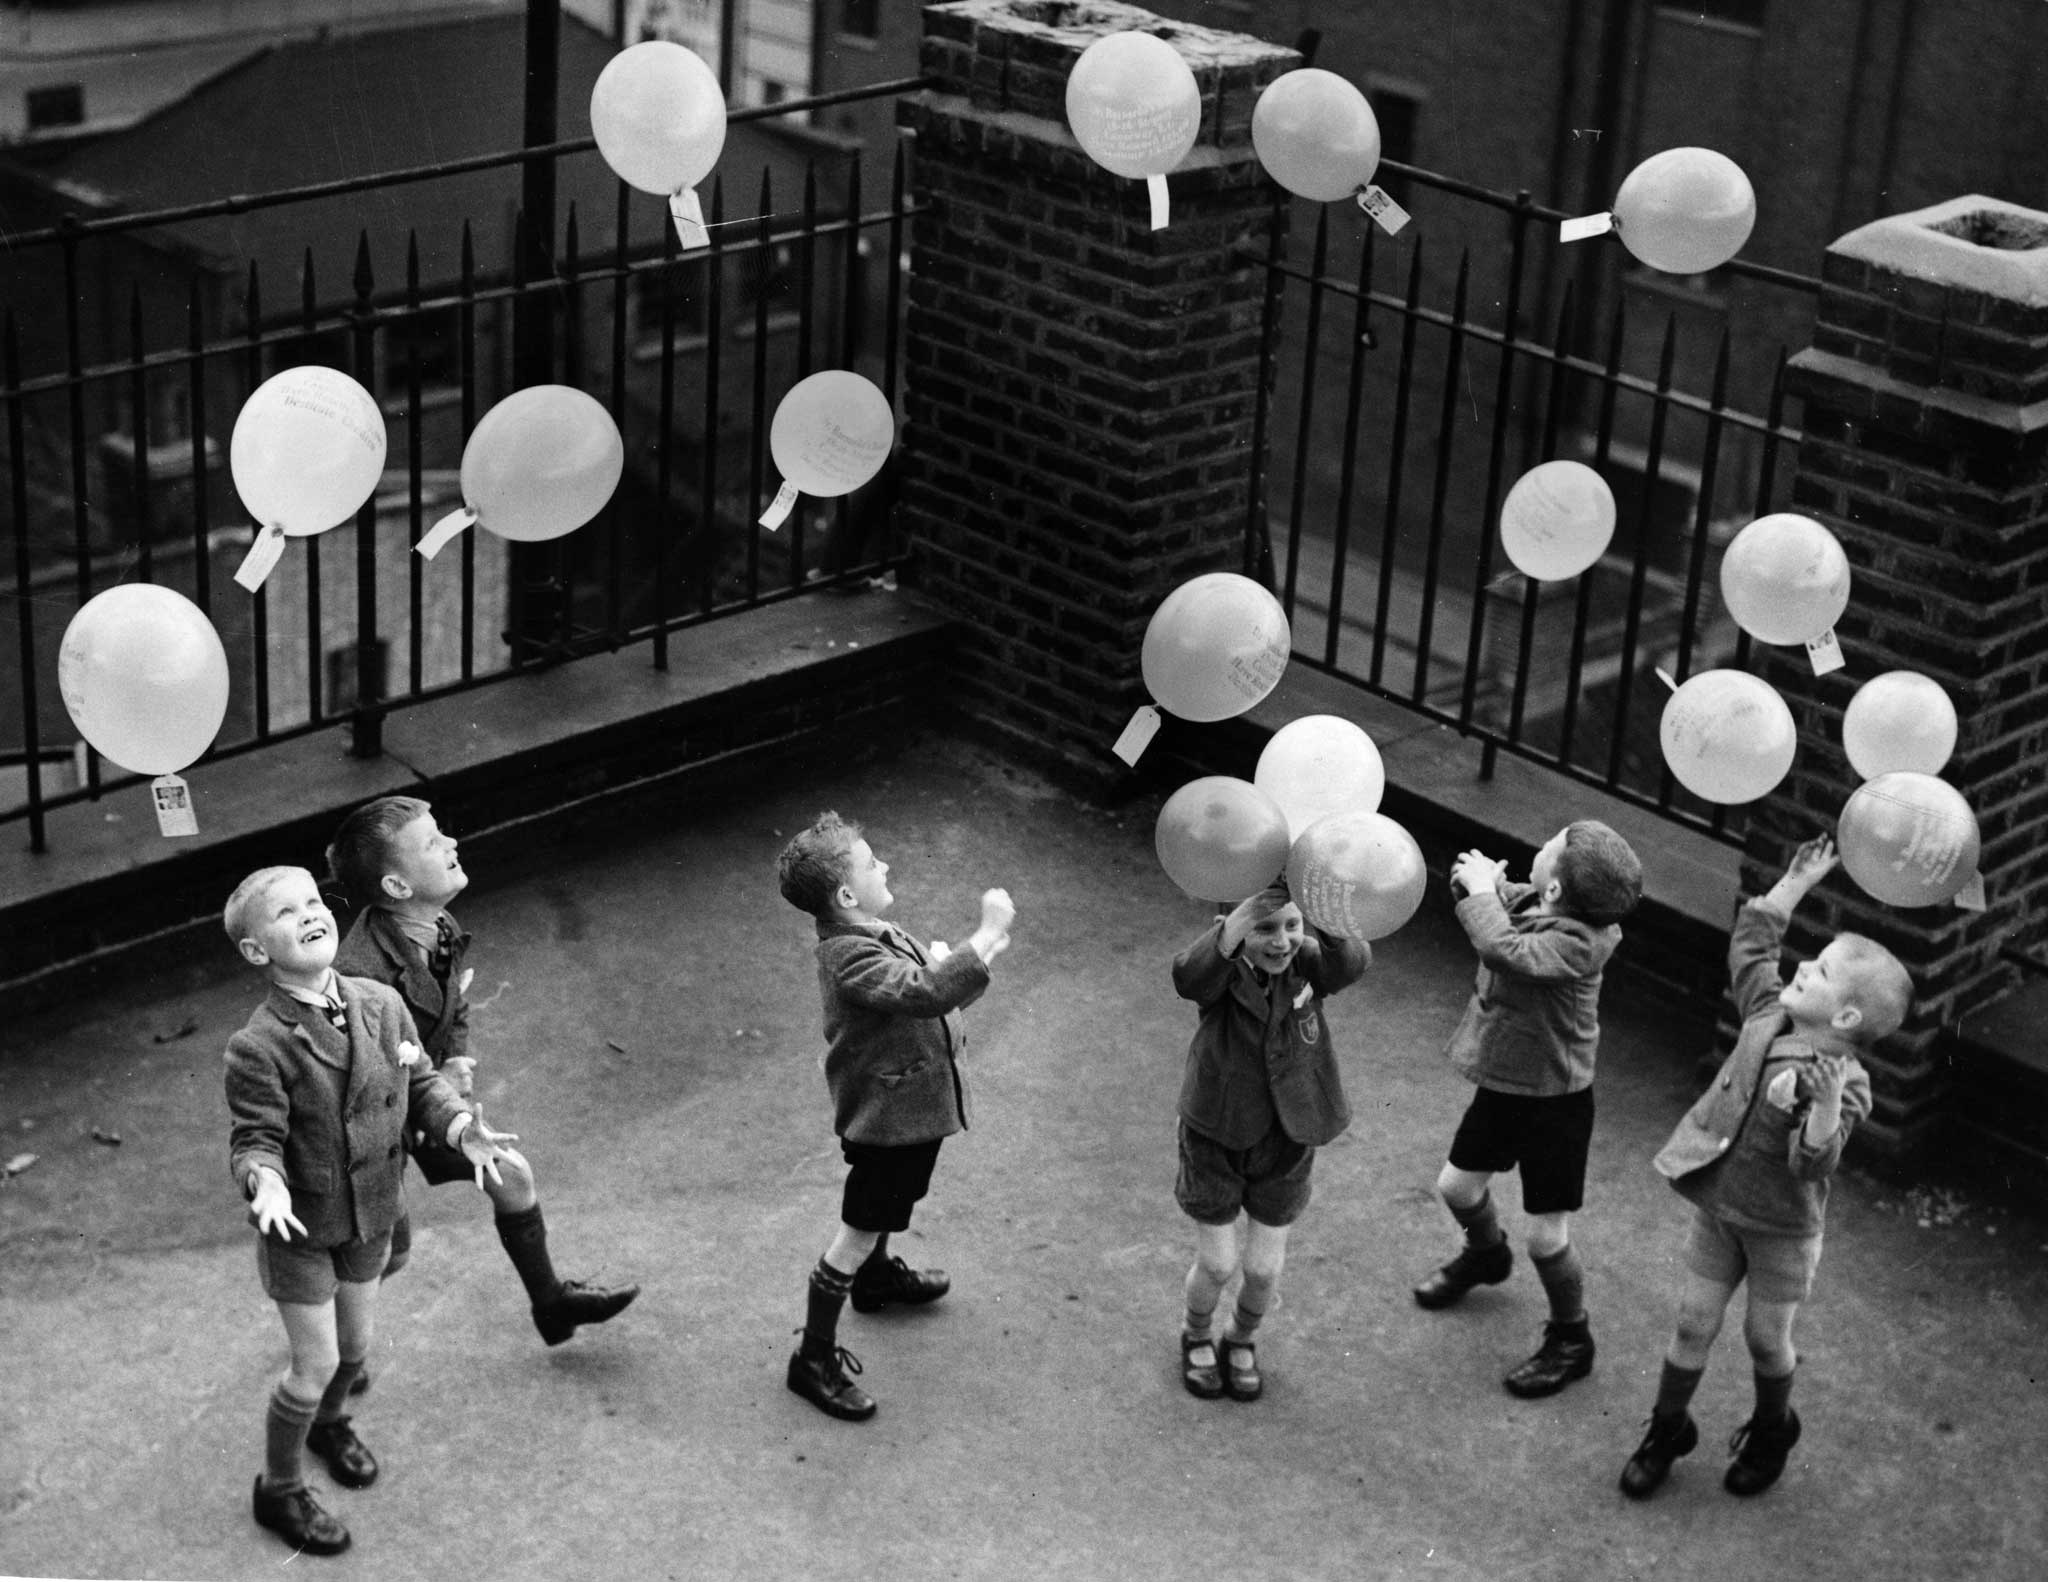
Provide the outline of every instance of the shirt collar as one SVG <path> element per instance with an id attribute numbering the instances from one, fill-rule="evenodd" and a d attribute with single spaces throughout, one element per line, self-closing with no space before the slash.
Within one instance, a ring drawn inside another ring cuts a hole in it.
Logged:
<path id="1" fill-rule="evenodd" d="M 343 1007 L 337 975 L 331 967 L 327 971 L 320 991 L 306 990 L 293 985 L 279 984 L 279 988 L 291 998 L 304 1004 L 325 1010 Z"/>

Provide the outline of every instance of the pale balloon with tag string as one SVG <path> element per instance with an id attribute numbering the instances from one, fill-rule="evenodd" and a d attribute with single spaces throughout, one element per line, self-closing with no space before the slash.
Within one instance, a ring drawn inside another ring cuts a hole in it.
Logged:
<path id="1" fill-rule="evenodd" d="M 504 539 L 536 543 L 564 536 L 590 521 L 612 497 L 624 472 L 624 445 L 616 424 L 605 406 L 587 393 L 568 386 L 545 384 L 518 390 L 496 403 L 479 422 L 465 445 L 460 472 L 463 508 L 438 520 L 415 548 L 430 560 L 461 530 L 477 525 Z"/>
<path id="2" fill-rule="evenodd" d="M 1426 893 L 1427 867 L 1418 843 L 1402 824 L 1379 812 L 1343 812 L 1320 819 L 1294 839 L 1286 864 L 1286 879 L 1290 893 L 1309 924 L 1330 936 L 1374 940 L 1393 934 L 1413 917 Z"/>
<path id="3" fill-rule="evenodd" d="M 1326 70 L 1310 67 L 1283 73 L 1262 91 L 1252 113 L 1251 136 L 1255 153 L 1269 176 L 1287 191 L 1319 203 L 1349 198 L 1371 183 L 1380 161 L 1383 144 L 1376 118 L 1364 94 L 1347 79 Z"/>
<path id="4" fill-rule="evenodd" d="M 1289 623 L 1279 600 L 1261 584 L 1237 573 L 1215 572 L 1194 577 L 1169 593 L 1151 617 L 1139 656 L 1144 683 L 1160 708 L 1183 719 L 1201 724 L 1233 717 L 1256 705 L 1278 684 L 1292 650 Z"/>
<path id="5" fill-rule="evenodd" d="M 1850 796 L 1838 821 L 1836 838 L 1844 870 L 1869 896 L 1903 909 L 1935 905 L 1956 899 L 1977 875 L 1982 842 L 1975 814 L 1960 791 L 1930 774 L 1897 770 L 1868 780 Z"/>
<path id="6" fill-rule="evenodd" d="M 1836 536 L 1816 520 L 1792 513 L 1773 513 L 1749 523 L 1727 545 L 1720 572 L 1722 594 L 1732 619 L 1758 641 L 1775 645 L 1807 643 L 1829 632 L 1848 604 L 1851 582 L 1849 562 Z"/>
<path id="7" fill-rule="evenodd" d="M 667 197 L 682 247 L 686 250 L 709 245 L 696 187 L 717 163 L 727 134 L 727 105 L 717 75 L 696 53 L 668 40 L 649 40 L 621 50 L 600 72 L 591 95 L 590 120 L 598 150 L 615 174 L 637 189 Z"/>
<path id="8" fill-rule="evenodd" d="M 349 519 L 367 501 L 382 477 L 387 441 L 383 412 L 368 391 L 348 374 L 319 364 L 286 369 L 258 386 L 239 411 L 231 436 L 228 461 L 236 493 L 259 533 L 235 580 L 252 592 L 260 587 L 282 552 L 284 539 L 322 533 Z"/>
<path id="9" fill-rule="evenodd" d="M 1788 774 L 1797 749 L 1797 730 L 1789 708 L 1774 687 L 1754 675 L 1730 669 L 1711 669 L 1687 679 L 1665 702 L 1659 725 L 1660 745 L 1665 762 L 1681 785 L 1707 802 L 1730 805 L 1752 802 L 1770 792 Z"/>
<path id="10" fill-rule="evenodd" d="M 1843 747 L 1851 765 L 1865 780 L 1898 770 L 1937 775 L 1950 759 L 1958 740 L 1959 722 L 1955 705 L 1945 689 L 1932 678 L 1916 672 L 1895 669 L 1875 676 L 1860 686 L 1845 710 L 1842 725 Z"/>
<path id="11" fill-rule="evenodd" d="M 67 712 L 85 740 L 108 760 L 130 771 L 154 776 L 174 774 L 204 755 L 224 721 L 231 677 L 223 644 L 207 615 L 175 589 L 132 582 L 109 588 L 89 599 L 69 621 L 59 647 L 58 683 Z"/>
<path id="12" fill-rule="evenodd" d="M 1755 194 L 1747 176 L 1733 160 L 1715 151 L 1696 146 L 1664 150 L 1639 163 L 1622 182 L 1613 206 L 1613 225 L 1625 248 L 1640 261 L 1662 271 L 1684 275 L 1704 273 L 1724 265 L 1740 251 L 1754 227 L 1757 211 Z"/>
<path id="13" fill-rule="evenodd" d="M 1382 756 L 1366 730 L 1337 715 L 1306 715 L 1288 722 L 1272 735 L 1256 762 L 1253 784 L 1273 798 L 1286 816 L 1291 838 L 1298 839 L 1309 826 L 1335 812 L 1376 812 L 1386 789 Z"/>
<path id="14" fill-rule="evenodd" d="M 1562 580 L 1577 576 L 1595 564 L 1611 542 L 1616 522 L 1616 507 L 1611 488 L 1595 469 L 1577 461 L 1559 459 L 1541 463 L 1520 477 L 1510 489 L 1501 508 L 1502 548 L 1515 568 L 1534 580 Z"/>
<path id="15" fill-rule="evenodd" d="M 1201 89 L 1186 61 L 1169 42 L 1148 32 L 1125 31 L 1106 35 L 1084 49 L 1069 73 L 1064 102 L 1069 125 L 1080 146 L 1096 163 L 1117 176 L 1147 181 L 1153 230 L 1164 228 L 1169 215 L 1165 176 L 1192 150 L 1202 119 Z"/>
<path id="16" fill-rule="evenodd" d="M 769 446 L 772 460 L 783 476 L 783 483 L 759 522 L 772 530 L 785 521 L 799 494 L 829 499 L 850 493 L 872 480 L 883 466 L 894 443 L 894 414 L 888 399 L 870 380 L 852 371 L 834 369 L 811 374 L 790 388 L 778 405 L 770 427 Z"/>

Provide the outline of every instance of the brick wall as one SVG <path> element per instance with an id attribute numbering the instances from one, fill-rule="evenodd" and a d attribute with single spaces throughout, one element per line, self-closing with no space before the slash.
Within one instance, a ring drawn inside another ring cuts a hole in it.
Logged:
<path id="1" fill-rule="evenodd" d="M 1249 146 L 1250 115 L 1260 89 L 1300 60 L 1291 49 L 1157 18 L 1130 5 L 1039 0 L 962 0 L 926 7 L 921 69 L 941 86 L 904 103 L 902 123 L 914 132 L 917 193 L 931 208 L 916 221 L 906 350 L 903 520 L 912 538 L 921 586 L 968 625 L 950 694 L 970 724 L 1080 783 L 1107 788 L 1124 774 L 1108 749 L 1143 694 L 1138 657 L 1149 614 L 1173 587 L 1201 571 L 1240 568 L 1255 471 L 1254 426 L 1260 388 L 1272 375 L 1261 337 L 1264 247 L 1274 220 L 1273 194 Z M 1096 37 L 1130 28 L 1157 32 L 1187 59 L 1202 89 L 1205 115 L 1195 149 L 1170 176 L 1171 224 L 1152 232 L 1144 184 L 1104 172 L 1078 146 L 1065 124 L 1065 86 L 1072 64 Z"/>
<path id="2" fill-rule="evenodd" d="M 1798 838 L 1834 823 L 1856 776 L 1841 747 L 1841 714 L 1860 682 L 1891 668 L 1921 671 L 1946 687 L 1960 715 L 1958 747 L 1941 775 L 1967 796 L 1980 822 L 1989 911 L 1883 908 L 1840 879 L 1812 898 L 1791 948 L 1808 954 L 1834 932 L 1850 928 L 1886 942 L 1913 973 L 1919 997 L 1909 1025 L 1870 1058 L 1878 1105 L 1870 1131 L 1882 1150 L 1908 1156 L 1939 1119 L 1951 1076 L 1945 1029 L 2014 986 L 2002 947 L 2038 942 L 2048 897 L 2048 854 L 2038 835 L 2048 812 L 2048 215 L 1973 196 L 1862 226 L 1829 247 L 1814 347 L 1792 360 L 1792 388 L 1806 406 L 1793 507 L 1826 523 L 1840 538 L 1855 570 L 1851 603 L 1837 628 L 1847 668 L 1816 679 L 1799 650 L 1759 650 L 1758 670 L 1782 689 L 1800 725 L 1800 751 L 1789 779 L 1757 809 L 1743 876 L 1750 894 L 1772 881 Z"/>

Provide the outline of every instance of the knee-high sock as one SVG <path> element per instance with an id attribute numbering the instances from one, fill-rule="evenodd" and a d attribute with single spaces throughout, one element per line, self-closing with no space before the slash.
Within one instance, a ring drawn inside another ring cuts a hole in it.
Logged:
<path id="1" fill-rule="evenodd" d="M 1759 1423 L 1780 1423 L 1788 1416 L 1794 1373 L 1790 1372 L 1775 1377 L 1756 1370 L 1753 1375 L 1756 1401 L 1754 1420 Z"/>
<path id="2" fill-rule="evenodd" d="M 1583 1300 L 1583 1269 L 1570 1242 L 1553 1254 L 1533 1258 L 1534 1265 L 1550 1303 L 1553 1320 L 1562 1323 L 1583 1322 L 1586 1316 Z"/>
<path id="3" fill-rule="evenodd" d="M 1658 1391 L 1653 1410 L 1653 1417 L 1664 1422 L 1672 1422 L 1683 1416 L 1703 1376 L 1704 1369 L 1684 1368 L 1667 1360 L 1662 1365 Z"/>
<path id="4" fill-rule="evenodd" d="M 547 1302 L 559 1293 L 561 1284 L 552 1266 L 541 1207 L 537 1202 L 526 1209 L 496 1215 L 496 1226 L 501 1241 L 533 1304 L 538 1305 Z"/>
<path id="5" fill-rule="evenodd" d="M 838 1270 L 822 1257 L 810 1274 L 807 1292 L 806 1318 L 800 1349 L 804 1355 L 811 1357 L 829 1356 L 836 1349 L 836 1327 L 854 1277 Z"/>
<path id="6" fill-rule="evenodd" d="M 1206 1337 L 1210 1332 L 1214 1315 L 1226 1282 L 1214 1277 L 1199 1258 L 1190 1268 L 1184 1284 L 1185 1313 L 1184 1330 L 1189 1336 Z"/>
<path id="7" fill-rule="evenodd" d="M 281 1380 L 275 1387 L 269 1400 L 266 1415 L 264 1485 L 272 1490 L 288 1492 L 304 1486 L 302 1455 L 307 1435 L 319 1403 L 302 1399 L 290 1393 Z"/>
<path id="8" fill-rule="evenodd" d="M 1500 1224 L 1489 1189 L 1475 1206 L 1465 1208 L 1446 1202 L 1450 1212 L 1463 1231 L 1467 1248 L 1482 1250 L 1500 1244 L 1505 1238 L 1505 1233 Z"/>
<path id="9" fill-rule="evenodd" d="M 315 1422 L 331 1422 L 344 1414 L 350 1388 L 358 1376 L 363 1372 L 365 1363 L 363 1358 L 350 1359 L 342 1357 L 335 1373 L 323 1393 L 315 1413 Z"/>
<path id="10" fill-rule="evenodd" d="M 1277 1289 L 1277 1275 L 1260 1274 L 1247 1270 L 1242 1281 L 1227 1334 L 1229 1338 L 1251 1339 L 1273 1304 Z"/>

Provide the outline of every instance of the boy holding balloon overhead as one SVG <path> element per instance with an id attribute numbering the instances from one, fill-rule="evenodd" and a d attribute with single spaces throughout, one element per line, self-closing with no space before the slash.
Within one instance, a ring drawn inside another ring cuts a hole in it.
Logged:
<path id="1" fill-rule="evenodd" d="M 1513 1258 L 1489 1192 L 1494 1173 L 1520 1168 L 1530 1254 L 1552 1310 L 1539 1351 L 1505 1376 L 1505 1388 L 1521 1398 L 1548 1396 L 1591 1371 L 1595 1350 L 1583 1301 L 1583 1272 L 1569 1238 L 1570 1215 L 1581 1207 L 1594 1115 L 1593 1080 L 1598 1044 L 1598 1003 L 1603 971 L 1622 937 L 1619 925 L 1641 898 L 1641 866 L 1629 843 L 1603 822 L 1579 819 L 1558 832 L 1536 853 L 1527 885 L 1507 881 L 1504 864 L 1471 850 L 1460 855 L 1450 873 L 1459 919 L 1479 956 L 1476 989 L 1446 1051 L 1452 1062 L 1478 1088 L 1459 1125 L 1436 1186 L 1465 1239 L 1460 1252 L 1413 1289 L 1416 1302 L 1429 1310 L 1449 1307 L 1478 1285 L 1505 1281 Z"/>
<path id="2" fill-rule="evenodd" d="M 1689 1406 L 1737 1285 L 1748 1282 L 1745 1334 L 1754 1369 L 1755 1408 L 1733 1437 L 1724 1487 L 1741 1496 L 1758 1494 L 1776 1482 L 1802 1430 L 1789 1399 L 1797 1360 L 1791 1337 L 1798 1306 L 1809 1293 L 1820 1255 L 1829 1183 L 1850 1132 L 1871 1109 L 1871 1087 L 1857 1053 L 1897 1029 L 1909 1009 L 1913 983 L 1891 951 L 1857 934 L 1839 934 L 1784 983 L 1779 965 L 1783 934 L 1799 901 L 1838 864 L 1832 841 L 1823 834 L 1798 846 L 1783 877 L 1739 912 L 1729 948 L 1731 987 L 1743 1025 L 1723 1068 L 1656 1157 L 1655 1166 L 1696 1209 L 1684 1252 L 1685 1282 L 1647 1433 L 1621 1475 L 1621 1490 L 1633 1498 L 1648 1497 L 1699 1440 Z"/>
<path id="3" fill-rule="evenodd" d="M 1171 971 L 1177 993 L 1199 1006 L 1198 1024 L 1187 1055 L 1179 1105 L 1179 1164 L 1175 1199 L 1196 1226 L 1197 1255 L 1185 1279 L 1181 1355 L 1182 1383 L 1196 1397 L 1253 1401 L 1263 1392 L 1254 1336 L 1277 1297 L 1289 1229 L 1308 1204 L 1316 1149 L 1340 1136 L 1351 1120 L 1321 1001 L 1357 981 L 1371 961 L 1368 943 L 1312 931 L 1284 882 L 1267 886 L 1220 917 L 1175 958 Z M 1213 1321 L 1224 1290 L 1242 1269 L 1240 1290 L 1219 1344 Z M 1248 1231 L 1241 1259 L 1235 1226 L 1242 1212 Z"/>

